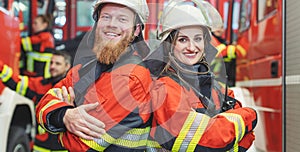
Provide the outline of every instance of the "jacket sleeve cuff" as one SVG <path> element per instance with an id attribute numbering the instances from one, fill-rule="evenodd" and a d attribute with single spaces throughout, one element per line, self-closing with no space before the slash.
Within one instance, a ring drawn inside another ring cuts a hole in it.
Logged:
<path id="1" fill-rule="evenodd" d="M 67 109 L 74 108 L 70 106 L 71 107 L 63 107 L 55 110 L 51 112 L 47 115 L 47 119 L 48 129 L 52 132 L 65 132 L 67 130 L 65 125 L 63 121 L 63 118 L 65 114 Z"/>

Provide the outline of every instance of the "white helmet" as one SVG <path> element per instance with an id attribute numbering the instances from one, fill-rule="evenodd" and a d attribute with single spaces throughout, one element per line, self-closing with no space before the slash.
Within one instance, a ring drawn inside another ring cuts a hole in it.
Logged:
<path id="1" fill-rule="evenodd" d="M 145 24 L 147 20 L 149 15 L 149 11 L 148 6 L 146 0 L 98 0 L 95 5 L 93 16 L 96 21 L 98 20 L 98 10 L 100 5 L 107 3 L 111 3 L 123 5 L 131 9 L 136 13 L 138 14 L 143 24 Z"/>
<path id="2" fill-rule="evenodd" d="M 160 19 L 158 26 L 157 33 L 157 37 L 162 40 L 164 40 L 169 34 L 172 30 L 182 27 L 189 26 L 198 25 L 206 27 L 212 31 L 221 28 L 223 24 L 221 16 L 215 8 L 207 2 L 200 0 L 170 0 L 167 6 L 165 7 Z"/>

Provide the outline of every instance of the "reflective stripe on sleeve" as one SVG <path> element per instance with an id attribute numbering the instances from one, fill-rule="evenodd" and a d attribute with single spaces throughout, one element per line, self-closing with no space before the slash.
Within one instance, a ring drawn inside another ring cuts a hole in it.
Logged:
<path id="1" fill-rule="evenodd" d="M 187 118 L 187 119 L 184 124 L 173 146 L 172 151 L 194 151 L 194 150 L 201 138 L 207 126 L 210 119 L 210 117 L 206 115 L 202 114 L 192 111 Z"/>
<path id="2" fill-rule="evenodd" d="M 16 92 L 24 96 L 26 93 L 26 91 L 28 87 L 28 77 L 26 76 L 20 76 L 18 77 L 22 80 L 18 82 L 16 88 Z"/>
<path id="3" fill-rule="evenodd" d="M 12 69 L 6 65 L 4 65 L 3 68 L 2 72 L 0 73 L 0 77 L 2 80 L 2 82 L 6 82 L 12 77 L 13 73 Z"/>
<path id="4" fill-rule="evenodd" d="M 234 124 L 235 130 L 235 139 L 236 139 L 234 143 L 234 147 L 229 151 L 238 152 L 238 143 L 243 137 L 245 133 L 245 125 L 243 120 L 241 116 L 237 114 L 231 113 L 221 113 L 220 115 L 224 116 L 226 118 Z"/>
<path id="5" fill-rule="evenodd" d="M 243 57 L 245 57 L 247 53 L 247 52 L 241 45 L 237 45 L 236 47 L 239 52 L 240 52 Z"/>
<path id="6" fill-rule="evenodd" d="M 223 51 L 226 47 L 226 45 L 225 44 L 221 44 L 217 46 L 216 49 L 218 50 L 218 54 L 222 52 L 222 49 Z"/>
<path id="7" fill-rule="evenodd" d="M 44 106 L 43 107 L 39 112 L 38 117 L 39 115 L 38 120 L 39 124 L 45 129 L 49 132 L 53 134 L 57 134 L 57 132 L 52 132 L 45 127 L 45 122 L 43 120 L 43 114 L 46 109 L 56 104 L 62 102 L 58 100 L 52 100 L 50 101 Z M 48 92 L 54 91 L 51 89 L 45 94 L 51 94 Z"/>
<path id="8" fill-rule="evenodd" d="M 236 53 L 235 55 L 236 51 L 235 53 L 236 47 L 232 45 L 229 45 L 227 49 L 227 57 L 231 59 L 237 58 L 236 57 Z"/>
<path id="9" fill-rule="evenodd" d="M 25 51 L 32 51 L 33 50 L 31 42 L 30 37 L 26 37 L 21 39 L 22 45 Z"/>

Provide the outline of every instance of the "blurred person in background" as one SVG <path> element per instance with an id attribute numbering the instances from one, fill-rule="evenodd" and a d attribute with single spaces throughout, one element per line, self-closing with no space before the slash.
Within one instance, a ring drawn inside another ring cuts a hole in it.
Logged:
<path id="1" fill-rule="evenodd" d="M 42 76 L 46 78 L 52 77 L 51 76 L 49 69 L 52 53 L 51 51 L 54 49 L 55 45 L 54 38 L 52 32 L 52 17 L 49 13 L 49 15 L 38 15 L 34 20 L 32 27 L 33 31 L 33 35 L 26 37 L 21 38 L 22 48 L 20 66 L 21 72 L 23 75 L 34 76 Z"/>
<path id="2" fill-rule="evenodd" d="M 0 60 L 0 78 L 4 85 L 15 91 L 20 94 L 34 101 L 36 105 L 47 91 L 50 89 L 58 82 L 63 78 L 64 78 L 67 72 L 71 66 L 71 58 L 69 54 L 64 51 L 52 51 L 53 53 L 50 64 L 50 70 L 51 78 L 44 78 L 43 76 L 37 77 L 33 77 L 21 75 L 15 75 L 11 68 L 5 64 Z M 47 132 L 39 126 L 37 128 L 37 134 L 34 141 L 33 151 L 36 152 L 55 151 L 59 151 L 61 152 L 66 151 L 58 142 L 57 136 Z"/>

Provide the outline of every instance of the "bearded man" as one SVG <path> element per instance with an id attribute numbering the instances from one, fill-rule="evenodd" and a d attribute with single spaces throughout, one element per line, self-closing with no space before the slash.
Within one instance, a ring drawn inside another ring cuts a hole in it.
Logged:
<path id="1" fill-rule="evenodd" d="M 133 149 L 136 151 L 144 151 L 150 128 L 150 95 L 149 90 L 151 82 L 150 72 L 141 59 L 150 51 L 143 39 L 142 31 L 148 15 L 148 9 L 146 0 L 100 0 L 96 3 L 93 16 L 96 22 L 92 32 L 93 44 L 92 50 L 96 55 L 88 61 L 73 67 L 65 78 L 61 81 L 45 95 L 38 105 L 36 112 L 38 123 L 48 131 L 54 133 L 60 133 L 60 141 L 64 147 L 71 151 L 129 151 Z M 59 92 L 65 91 L 67 88 L 74 88 L 76 96 L 74 105 L 63 101 L 61 95 Z"/>

